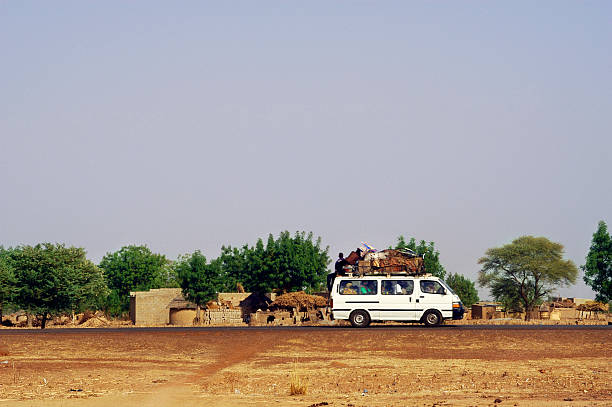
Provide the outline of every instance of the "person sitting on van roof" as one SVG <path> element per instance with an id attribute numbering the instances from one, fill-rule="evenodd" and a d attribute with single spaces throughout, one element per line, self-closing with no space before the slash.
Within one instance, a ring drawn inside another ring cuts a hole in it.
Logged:
<path id="1" fill-rule="evenodd" d="M 348 264 L 347 260 L 344 257 L 343 253 L 341 252 L 340 252 L 337 260 L 335 263 L 335 271 L 336 275 L 340 275 L 344 274 L 344 272 L 343 267 Z"/>
<path id="2" fill-rule="evenodd" d="M 331 292 L 336 276 L 338 276 L 344 274 L 344 272 L 343 267 L 348 263 L 346 259 L 344 259 L 344 257 L 343 252 L 339 253 L 339 257 L 335 264 L 335 270 L 327 275 L 327 287 L 329 292 Z"/>

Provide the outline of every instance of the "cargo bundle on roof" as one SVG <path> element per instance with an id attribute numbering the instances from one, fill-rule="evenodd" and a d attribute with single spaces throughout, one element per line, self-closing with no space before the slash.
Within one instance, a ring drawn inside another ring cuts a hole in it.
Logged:
<path id="1" fill-rule="evenodd" d="M 404 273 L 412 275 L 425 274 L 424 260 L 413 251 L 405 249 L 402 250 L 390 249 L 379 251 L 369 251 L 364 253 L 360 248 L 350 254 L 347 258 L 347 262 L 350 267 L 347 271 L 351 272 L 355 272 L 361 275 L 370 274 L 389 274 Z"/>

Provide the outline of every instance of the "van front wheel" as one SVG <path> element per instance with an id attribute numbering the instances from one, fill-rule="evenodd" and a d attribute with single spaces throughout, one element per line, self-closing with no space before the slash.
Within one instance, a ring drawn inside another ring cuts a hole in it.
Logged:
<path id="1" fill-rule="evenodd" d="M 434 310 L 428 310 L 424 315 L 422 320 L 426 326 L 437 326 L 441 324 L 442 320 L 442 318 L 439 312 Z"/>
<path id="2" fill-rule="evenodd" d="M 351 313 L 349 317 L 350 322 L 353 327 L 361 328 L 366 327 L 370 324 L 371 320 L 369 315 L 366 311 L 362 310 L 356 310 Z"/>

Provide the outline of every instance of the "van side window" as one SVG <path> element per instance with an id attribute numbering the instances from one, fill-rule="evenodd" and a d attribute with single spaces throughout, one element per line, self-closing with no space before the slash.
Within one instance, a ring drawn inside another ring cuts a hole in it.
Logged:
<path id="1" fill-rule="evenodd" d="M 421 292 L 425 293 L 438 294 L 444 294 L 445 292 L 444 288 L 443 287 L 439 282 L 430 280 L 424 280 L 420 281 L 420 286 Z"/>
<path id="2" fill-rule="evenodd" d="M 339 294 L 344 295 L 373 295 L 377 294 L 378 288 L 377 281 L 373 280 L 342 280 L 339 285 Z"/>
<path id="3" fill-rule="evenodd" d="M 386 295 L 409 295 L 413 294 L 414 286 L 414 281 L 410 280 L 384 280 L 381 284 L 381 294 Z"/>

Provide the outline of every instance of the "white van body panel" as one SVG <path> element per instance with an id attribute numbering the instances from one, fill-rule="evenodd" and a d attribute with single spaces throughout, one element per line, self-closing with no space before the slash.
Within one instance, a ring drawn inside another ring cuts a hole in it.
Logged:
<path id="1" fill-rule="evenodd" d="M 330 295 L 333 302 L 332 312 L 334 319 L 347 320 L 354 310 L 363 310 L 367 311 L 372 321 L 406 321 L 419 322 L 428 310 L 437 310 L 445 320 L 453 318 L 453 303 L 459 303 L 460 299 L 443 281 L 436 277 L 426 275 L 422 276 L 412 276 L 394 275 L 389 277 L 385 276 L 340 276 L 335 279 Z"/>

